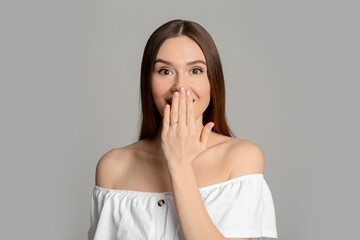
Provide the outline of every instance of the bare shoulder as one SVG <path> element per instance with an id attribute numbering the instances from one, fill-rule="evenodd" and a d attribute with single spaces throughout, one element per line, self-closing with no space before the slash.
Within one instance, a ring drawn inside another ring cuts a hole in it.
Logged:
<path id="1" fill-rule="evenodd" d="M 107 188 L 114 188 L 114 183 L 118 180 L 120 176 L 124 176 L 129 170 L 133 153 L 130 147 L 131 145 L 124 146 L 126 147 L 112 149 L 105 153 L 100 159 L 97 164 L 96 169 L 96 177 L 95 184 L 100 187 Z"/>
<path id="2" fill-rule="evenodd" d="M 233 138 L 227 149 L 226 158 L 230 165 L 230 170 L 229 179 L 239 177 L 247 174 L 260 173 L 264 173 L 265 161 L 264 153 L 260 147 L 251 141 L 246 139 L 241 139 Z"/>

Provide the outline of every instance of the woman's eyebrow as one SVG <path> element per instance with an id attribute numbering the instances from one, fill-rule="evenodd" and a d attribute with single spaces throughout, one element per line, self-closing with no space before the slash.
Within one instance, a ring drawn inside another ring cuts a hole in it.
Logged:
<path id="1" fill-rule="evenodd" d="M 202 60 L 194 60 L 196 61 L 192 61 L 185 64 L 188 66 L 193 65 L 199 63 L 200 63 L 206 66 L 206 62 L 205 62 Z M 158 58 L 160 59 L 156 59 L 154 63 L 155 65 L 157 62 L 161 62 L 171 66 L 174 67 L 174 66 L 171 62 Z"/>

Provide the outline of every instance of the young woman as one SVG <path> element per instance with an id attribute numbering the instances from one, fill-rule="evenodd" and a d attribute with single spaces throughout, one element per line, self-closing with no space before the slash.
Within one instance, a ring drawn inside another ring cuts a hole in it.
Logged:
<path id="1" fill-rule="evenodd" d="M 138 141 L 124 147 L 110 150 L 99 160 L 96 170 L 96 180 L 91 201 L 91 226 L 88 232 L 88 240 L 108 240 L 112 239 L 133 240 L 175 240 L 186 239 L 195 240 L 254 239 L 264 237 L 277 238 L 275 211 L 271 192 L 264 178 L 264 156 L 262 150 L 250 140 L 233 138 L 225 118 L 225 88 L 223 73 L 219 55 L 213 40 L 207 31 L 197 23 L 191 21 L 173 20 L 159 27 L 150 37 L 145 47 L 141 69 L 141 87 L 142 125 Z"/>

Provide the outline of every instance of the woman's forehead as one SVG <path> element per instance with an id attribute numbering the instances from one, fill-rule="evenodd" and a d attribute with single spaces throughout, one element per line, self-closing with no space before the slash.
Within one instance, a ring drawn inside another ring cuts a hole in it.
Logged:
<path id="1" fill-rule="evenodd" d="M 169 62 L 182 64 L 193 61 L 198 60 L 203 60 L 205 63 L 205 57 L 199 45 L 195 41 L 190 38 L 186 36 L 181 36 L 177 37 L 170 38 L 164 41 L 160 48 L 156 57 L 156 59 L 162 59 Z"/>

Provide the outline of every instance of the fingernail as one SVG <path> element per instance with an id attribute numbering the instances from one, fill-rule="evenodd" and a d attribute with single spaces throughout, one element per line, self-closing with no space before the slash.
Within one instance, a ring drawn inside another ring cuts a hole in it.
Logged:
<path id="1" fill-rule="evenodd" d="M 184 93 L 186 91 L 184 90 L 186 89 L 182 88 L 180 89 L 181 93 Z"/>
<path id="2" fill-rule="evenodd" d="M 174 96 L 175 94 L 175 97 L 178 97 L 179 93 L 177 92 L 175 92 Z"/>

